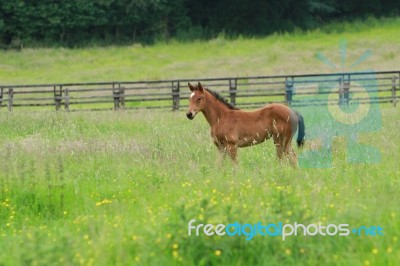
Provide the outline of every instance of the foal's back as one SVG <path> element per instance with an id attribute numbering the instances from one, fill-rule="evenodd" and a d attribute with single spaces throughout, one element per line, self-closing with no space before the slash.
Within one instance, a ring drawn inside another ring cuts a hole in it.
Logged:
<path id="1" fill-rule="evenodd" d="M 230 113 L 228 121 L 221 126 L 227 130 L 223 133 L 228 135 L 232 132 L 234 139 L 237 139 L 239 147 L 243 147 L 258 144 L 268 139 L 272 136 L 291 138 L 293 134 L 297 129 L 297 121 L 295 113 L 288 107 L 282 104 L 269 104 L 262 108 L 253 111 L 233 110 Z"/>
<path id="2" fill-rule="evenodd" d="M 276 103 L 272 103 L 274 104 L 269 104 L 259 109 L 252 111 L 232 110 L 232 114 L 231 118 L 235 119 L 236 118 L 243 119 L 243 122 L 255 122 L 256 124 L 260 124 L 264 125 L 269 124 L 282 124 L 286 124 L 295 118 L 295 113 L 287 106 L 282 104 Z"/>

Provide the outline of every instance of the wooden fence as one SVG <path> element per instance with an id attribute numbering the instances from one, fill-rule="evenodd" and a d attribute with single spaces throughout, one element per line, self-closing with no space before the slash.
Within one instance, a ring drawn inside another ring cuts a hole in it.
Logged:
<path id="1" fill-rule="evenodd" d="M 258 107 L 271 102 L 281 102 L 293 106 L 362 103 L 391 103 L 394 107 L 399 100 L 398 93 L 400 86 L 400 71 L 386 71 L 382 72 L 366 72 L 323 74 L 294 75 L 244 77 L 199 79 L 195 80 L 191 79 L 148 81 L 56 84 L 22 85 L 0 85 L 0 111 L 5 109 L 11 111 L 15 108 L 26 109 L 52 107 L 58 110 L 83 110 L 153 108 L 168 108 L 175 110 L 187 106 L 189 93 L 187 83 L 200 81 L 205 86 L 218 92 L 229 100 L 233 105 L 243 108 L 249 108 Z"/>

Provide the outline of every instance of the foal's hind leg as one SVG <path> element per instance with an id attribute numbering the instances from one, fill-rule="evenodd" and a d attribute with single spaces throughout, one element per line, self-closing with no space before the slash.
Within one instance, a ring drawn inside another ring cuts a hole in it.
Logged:
<path id="1" fill-rule="evenodd" d="M 291 145 L 291 138 L 284 138 L 277 136 L 279 135 L 274 135 L 273 138 L 275 146 L 276 146 L 277 154 L 278 159 L 282 160 L 284 154 L 285 156 L 293 167 L 297 167 L 297 157 Z"/>
<path id="2" fill-rule="evenodd" d="M 296 153 L 295 152 L 291 144 L 291 138 L 289 138 L 287 142 L 286 140 L 284 145 L 285 147 L 285 154 L 288 158 L 291 165 L 296 168 L 298 166 Z"/>
<path id="3" fill-rule="evenodd" d="M 281 159 L 283 154 L 283 143 L 281 138 L 278 137 L 280 136 L 274 135 L 273 136 L 273 140 L 276 148 L 277 154 L 278 159 Z"/>
<path id="4" fill-rule="evenodd" d="M 293 167 L 296 168 L 298 167 L 298 161 L 297 156 L 292 146 L 290 144 L 290 161 Z"/>
<path id="5" fill-rule="evenodd" d="M 287 137 L 282 139 L 284 140 L 282 141 L 283 145 L 282 148 L 284 152 L 285 156 L 289 162 L 293 167 L 297 167 L 297 157 L 295 153 L 291 144 L 292 138 L 293 137 Z"/>

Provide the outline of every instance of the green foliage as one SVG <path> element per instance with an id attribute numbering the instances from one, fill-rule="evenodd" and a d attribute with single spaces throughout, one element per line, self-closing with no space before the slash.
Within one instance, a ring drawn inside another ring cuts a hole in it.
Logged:
<path id="1" fill-rule="evenodd" d="M 178 41 L 160 42 L 150 46 L 135 45 L 103 47 L 93 47 L 78 49 L 50 48 L 24 49 L 20 52 L 10 51 L 0 51 L 0 84 L 32 84 L 119 81 L 191 78 L 195 79 L 209 77 L 259 76 L 280 74 L 331 73 L 332 69 L 315 58 L 318 53 L 324 53 L 333 63 L 340 65 L 339 41 L 345 39 L 349 47 L 348 60 L 340 71 L 359 71 L 371 67 L 376 70 L 397 70 L 400 57 L 398 42 L 400 18 L 392 19 L 371 19 L 348 23 L 333 23 L 312 31 L 297 31 L 292 34 L 276 34 L 262 38 L 250 38 L 244 37 L 230 38 L 223 35 L 207 41 L 182 42 Z M 350 66 L 368 49 L 373 55 L 357 67 Z M 198 36 L 195 31 L 181 38 Z"/>
<path id="2" fill-rule="evenodd" d="M 45 0 L 39 1 L 15 0 L 2 0 L 0 4 L 0 44 L 7 45 L 14 43 L 22 43 L 30 45 L 59 45 L 71 47 L 86 45 L 92 42 L 101 44 L 140 43 L 151 43 L 158 40 L 167 40 L 171 38 L 184 39 L 196 38 L 197 39 L 214 37 L 223 32 L 231 36 L 242 35 L 257 36 L 280 32 L 292 31 L 297 28 L 309 29 L 321 26 L 322 22 L 326 23 L 335 19 L 351 19 L 364 17 L 368 15 L 381 16 L 398 14 L 400 2 L 392 0 L 345 1 L 339 0 L 253 0 L 249 1 L 231 0 L 204 1 L 194 0 L 109 0 L 93 1 L 78 0 L 64 1 Z"/>

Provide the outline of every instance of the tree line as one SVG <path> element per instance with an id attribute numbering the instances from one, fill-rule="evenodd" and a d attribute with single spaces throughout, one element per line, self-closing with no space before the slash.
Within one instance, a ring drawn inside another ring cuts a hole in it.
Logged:
<path id="1" fill-rule="evenodd" d="M 229 36 L 262 36 L 277 32 L 289 32 L 295 29 L 311 29 L 336 20 L 348 20 L 370 16 L 395 16 L 399 14 L 400 6 L 400 1 L 395 0 L 242 0 L 63 0 L 1 0 L 0 5 L 0 44 L 7 45 L 20 42 L 32 45 L 59 45 L 71 47 L 86 45 L 90 43 L 103 44 L 133 43 L 137 42 L 146 43 L 173 38 L 180 40 L 203 39 L 211 38 L 223 33 Z"/>

